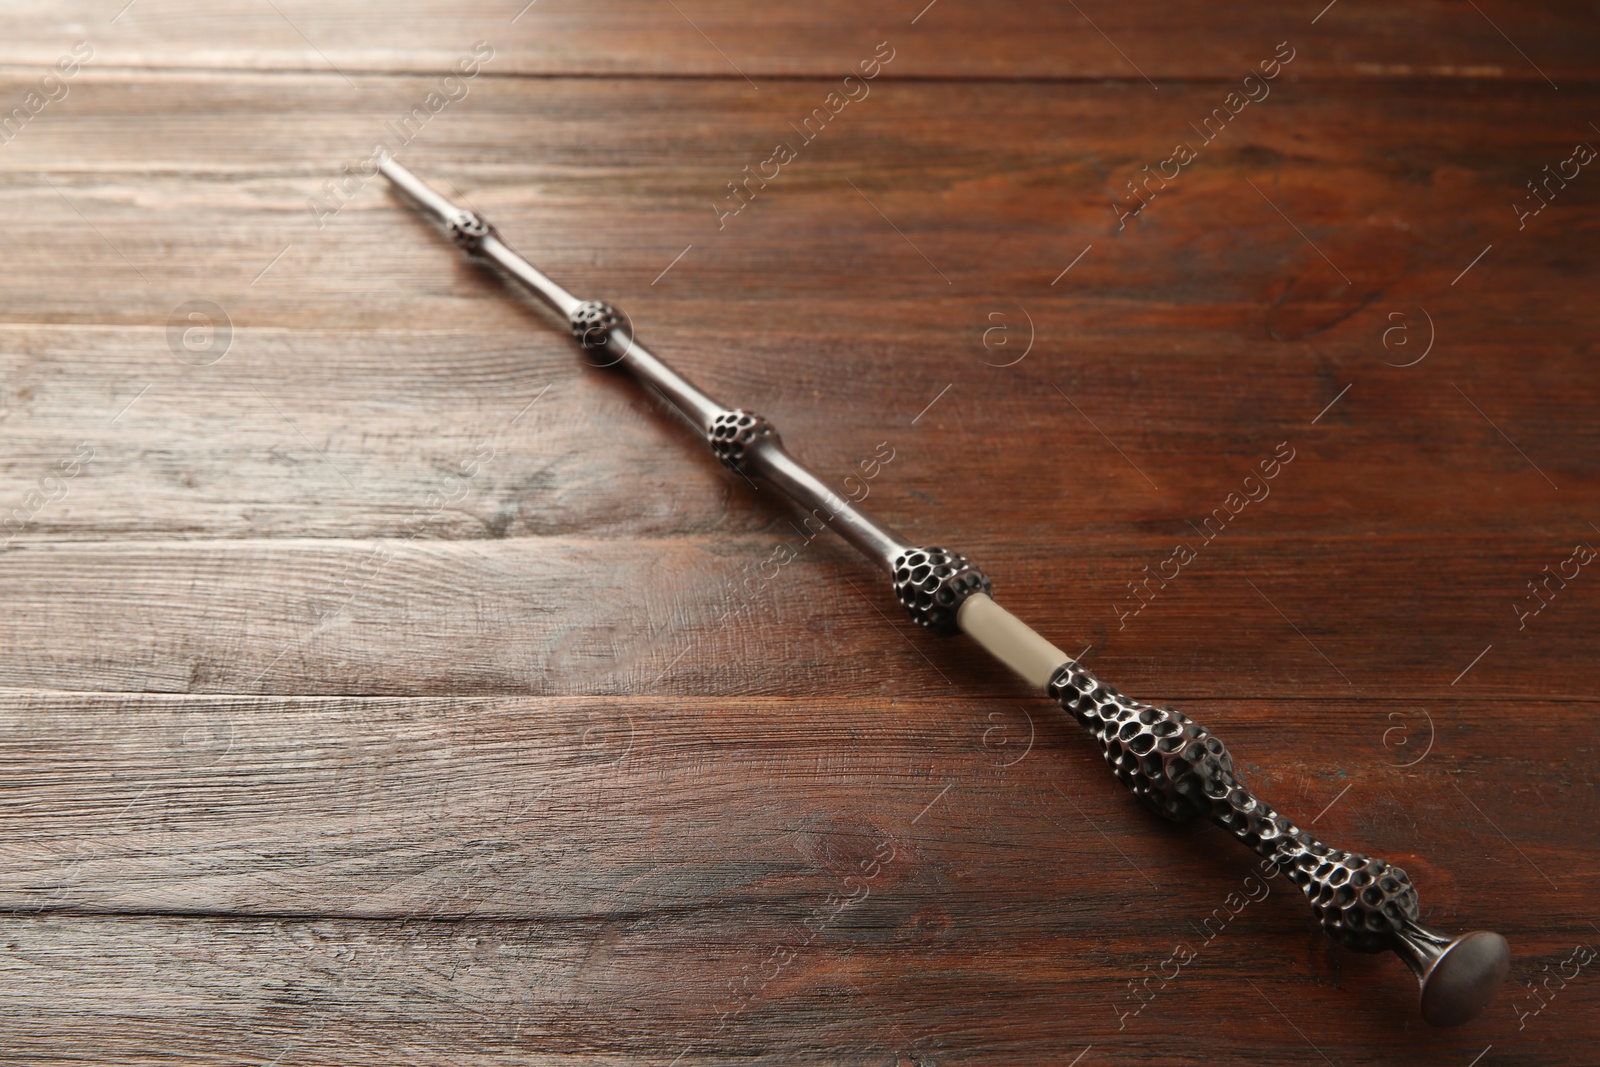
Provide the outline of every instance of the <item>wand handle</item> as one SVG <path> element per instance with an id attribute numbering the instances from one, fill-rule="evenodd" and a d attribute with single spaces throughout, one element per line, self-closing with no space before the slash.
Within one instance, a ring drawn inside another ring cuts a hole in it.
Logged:
<path id="1" fill-rule="evenodd" d="M 888 572 L 894 593 L 915 623 L 940 633 L 964 632 L 1026 681 L 1045 691 L 1097 738 L 1118 779 L 1159 814 L 1180 821 L 1203 815 L 1227 830 L 1301 886 L 1329 936 L 1358 951 L 1394 950 L 1420 980 L 1422 1015 L 1434 1025 L 1456 1025 L 1488 1005 L 1509 969 L 1509 947 L 1500 935 L 1480 930 L 1453 939 L 1420 925 L 1416 891 L 1404 871 L 1377 858 L 1330 848 L 1255 797 L 1235 774 L 1231 754 L 1210 732 L 1177 710 L 1142 705 L 1108 686 L 993 600 L 990 578 L 962 555 L 943 547 L 917 547 L 840 496 L 785 450 L 775 427 L 761 415 L 720 405 L 636 341 L 627 318 L 606 302 L 579 300 L 532 266 L 475 213 L 458 207 L 392 159 L 379 168 L 402 192 L 443 222 L 459 245 L 498 264 L 565 319 L 583 350 L 629 372 L 663 396 L 702 433 L 713 452 L 730 470 L 769 483 Z"/>
<path id="2" fill-rule="evenodd" d="M 1505 939 L 1495 932 L 1479 931 L 1452 938 L 1421 925 L 1416 891 L 1405 871 L 1381 859 L 1329 847 L 1257 798 L 1236 774 L 1230 752 L 1217 737 L 1178 710 L 1148 706 L 1123 695 L 1071 661 L 1054 672 L 1048 688 L 1059 704 L 1096 738 L 1119 781 L 1157 813 L 1178 823 L 1203 815 L 1233 835 L 1301 887 L 1327 934 L 1357 952 L 1392 950 L 1403 958 L 1421 983 L 1421 1012 L 1432 1025 L 1451 1026 L 1468 1020 L 1487 1006 L 1509 971 L 1510 953 Z"/>

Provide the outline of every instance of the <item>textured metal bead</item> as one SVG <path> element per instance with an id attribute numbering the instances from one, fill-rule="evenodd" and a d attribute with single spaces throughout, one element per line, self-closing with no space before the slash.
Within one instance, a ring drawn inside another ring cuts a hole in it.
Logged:
<path id="1" fill-rule="evenodd" d="M 743 471 L 752 449 L 759 441 L 767 440 L 780 444 L 780 438 L 774 426 L 763 416 L 741 409 L 731 409 L 719 413 L 713 420 L 707 434 L 708 443 L 721 461 L 731 469 Z"/>
<path id="2" fill-rule="evenodd" d="M 590 300 L 582 303 L 569 314 L 569 323 L 573 335 L 586 350 L 605 349 L 611 334 L 625 322 L 622 314 L 607 302 Z"/>
<path id="3" fill-rule="evenodd" d="M 1407 924 L 1419 921 L 1419 906 L 1416 892 L 1406 872 L 1380 859 L 1326 847 L 1307 832 L 1300 831 L 1272 858 L 1301 888 L 1318 915 L 1324 930 L 1350 948 L 1374 953 L 1394 946 L 1394 938 Z"/>
<path id="4" fill-rule="evenodd" d="M 941 633 L 957 633 L 957 613 L 962 603 L 974 593 L 991 594 L 992 586 L 989 578 L 977 567 L 960 554 L 941 547 L 908 548 L 895 559 L 893 574 L 893 586 L 897 598 L 917 624 Z"/>
<path id="5" fill-rule="evenodd" d="M 1259 855 L 1270 860 L 1303 891 L 1327 933 L 1349 947 L 1370 953 L 1396 947 L 1397 936 L 1419 920 L 1418 898 L 1406 872 L 1382 860 L 1329 847 L 1254 796 L 1235 774 L 1230 752 L 1208 730 L 1174 709 L 1152 707 L 1128 698 L 1074 662 L 1057 670 L 1048 687 L 1061 706 L 1095 736 L 1119 780 L 1154 810 L 1177 822 L 1202 814 L 1233 834 Z"/>
<path id="6" fill-rule="evenodd" d="M 1118 780 L 1157 812 L 1174 821 L 1185 821 L 1197 815 L 1211 815 L 1211 796 L 1219 792 L 1223 775 L 1232 773 L 1232 759 L 1224 746 L 1204 728 L 1177 710 L 1151 707 L 1128 698 L 1077 665 L 1069 664 L 1052 680 L 1051 691 L 1061 705 L 1096 737 Z"/>
<path id="7" fill-rule="evenodd" d="M 484 239 L 494 233 L 493 227 L 476 214 L 468 211 L 461 211 L 449 219 L 448 226 L 449 232 L 456 243 L 469 251 L 474 252 L 479 250 Z"/>

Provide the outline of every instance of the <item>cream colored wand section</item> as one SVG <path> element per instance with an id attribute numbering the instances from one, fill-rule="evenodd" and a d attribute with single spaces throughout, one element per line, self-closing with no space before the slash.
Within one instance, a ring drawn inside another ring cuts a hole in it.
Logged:
<path id="1" fill-rule="evenodd" d="M 1044 690 L 1059 668 L 1072 661 L 1068 655 L 1053 645 L 1026 624 L 983 593 L 974 593 L 963 601 L 957 613 L 957 625 L 996 658 L 1033 686 Z"/>

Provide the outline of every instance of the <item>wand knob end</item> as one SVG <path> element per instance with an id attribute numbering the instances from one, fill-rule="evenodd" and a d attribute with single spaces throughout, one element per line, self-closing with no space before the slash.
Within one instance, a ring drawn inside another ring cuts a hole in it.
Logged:
<path id="1" fill-rule="evenodd" d="M 1457 1026 L 1476 1016 L 1489 1005 L 1509 972 L 1510 952 L 1508 943 L 1500 934 L 1489 931 L 1475 931 L 1451 938 L 1415 923 L 1409 923 L 1397 938 L 1396 951 L 1407 963 L 1420 980 L 1420 1011 L 1427 1023 L 1439 1027 Z"/>

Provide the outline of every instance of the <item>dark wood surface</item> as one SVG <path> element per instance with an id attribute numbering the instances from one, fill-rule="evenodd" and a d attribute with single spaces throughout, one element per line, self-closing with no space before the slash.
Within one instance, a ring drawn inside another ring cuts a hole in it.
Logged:
<path id="1" fill-rule="evenodd" d="M 50 98 L 1 142 L 0 441 L 0 1063 L 529 1063 L 1594 1064 L 1600 971 L 1570 961 L 1600 941 L 1594 567 L 1534 598 L 1527 586 L 1600 541 L 1596 271 L 1600 171 L 1588 164 L 1519 228 L 1530 182 L 1600 137 L 1595 12 L 1581 5 L 971 4 L 447 3 L 9 3 L 0 14 L 0 114 Z M 560 328 L 371 180 L 320 221 L 310 205 L 482 40 L 495 52 L 403 150 L 405 164 L 478 208 L 564 285 L 626 307 L 651 345 L 719 398 L 770 415 L 793 450 L 833 483 L 887 446 L 866 505 L 893 526 L 981 560 L 1007 605 L 1133 696 L 1176 703 L 1227 739 L 1258 792 L 1329 840 L 1405 866 L 1435 926 L 1500 929 L 1516 953 L 1511 982 L 1483 1019 L 1448 1033 L 1421 1024 L 1405 967 L 1328 944 L 1297 893 L 1213 828 L 1168 828 L 1121 793 L 1088 737 L 967 644 L 914 631 L 868 566 L 828 536 L 806 543 L 770 493 L 754 493 L 627 381 L 582 365 Z M 895 58 L 734 218 L 713 207 L 884 41 Z M 1295 58 L 1211 143 L 1192 129 L 1283 41 Z M 1182 140 L 1199 155 L 1124 228 L 1111 204 Z M 1210 540 L 1200 527 L 1274 453 L 1294 458 Z M 188 301 L 219 305 L 228 322 L 200 352 L 174 338 Z M 1129 589 L 1182 545 L 1195 557 L 1143 606 Z M 70 79 L 40 81 L 82 39 L 94 53 Z"/>

